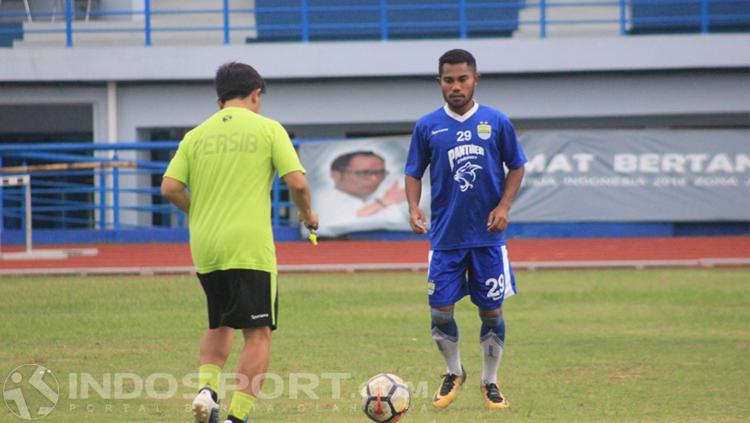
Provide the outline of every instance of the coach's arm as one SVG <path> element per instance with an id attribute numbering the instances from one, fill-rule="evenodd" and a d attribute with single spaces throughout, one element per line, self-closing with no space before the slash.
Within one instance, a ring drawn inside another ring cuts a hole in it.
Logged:
<path id="1" fill-rule="evenodd" d="M 302 221 L 306 228 L 312 230 L 317 229 L 319 224 L 317 215 L 312 211 L 311 204 L 311 192 L 308 181 L 302 173 L 298 171 L 293 171 L 284 175 L 283 178 L 289 189 L 290 195 L 299 212 Z"/>
<path id="2" fill-rule="evenodd" d="M 161 194 L 182 211 L 188 214 L 190 206 L 190 195 L 185 184 L 175 179 L 164 176 L 161 186 Z"/>

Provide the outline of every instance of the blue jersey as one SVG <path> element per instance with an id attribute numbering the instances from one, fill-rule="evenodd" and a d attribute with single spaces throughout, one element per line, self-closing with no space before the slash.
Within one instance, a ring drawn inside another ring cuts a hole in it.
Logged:
<path id="1" fill-rule="evenodd" d="M 487 221 L 490 213 L 499 203 L 504 191 L 505 173 L 503 165 L 511 169 L 522 167 L 527 162 L 510 121 L 502 112 L 475 103 L 474 107 L 462 117 L 448 110 L 447 105 L 419 119 L 414 129 L 405 169 L 406 175 L 421 179 L 426 168 L 430 165 L 431 197 L 431 249 L 439 250 L 488 246 L 505 244 L 505 232 L 488 232 Z"/>

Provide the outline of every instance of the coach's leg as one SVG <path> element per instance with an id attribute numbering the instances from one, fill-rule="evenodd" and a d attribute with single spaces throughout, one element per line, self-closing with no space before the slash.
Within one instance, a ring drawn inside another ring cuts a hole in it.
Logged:
<path id="1" fill-rule="evenodd" d="M 218 392 L 221 372 L 226 360 L 230 353 L 234 334 L 234 329 L 227 327 L 220 327 L 213 329 L 209 329 L 205 331 L 200 343 L 199 392 L 193 401 L 192 407 L 196 423 L 218 423 L 219 415 Z"/>
<path id="2" fill-rule="evenodd" d="M 231 351 L 233 338 L 235 330 L 228 327 L 218 327 L 220 328 L 206 330 L 203 335 L 200 344 L 200 355 L 199 384 L 200 388 L 209 387 L 215 395 L 218 391 L 219 380 L 221 371 Z M 213 399 L 216 400 L 216 394 Z"/>
<path id="3" fill-rule="evenodd" d="M 271 333 L 270 327 L 259 327 L 243 329 L 245 344 L 239 359 L 237 386 L 244 386 L 239 390 L 234 392 L 229 411 L 230 419 L 234 418 L 241 422 L 251 410 L 259 392 L 260 392 L 265 374 L 268 368 L 270 357 Z M 249 383 L 244 385 L 245 380 Z"/>
<path id="4" fill-rule="evenodd" d="M 235 329 L 228 327 L 220 327 L 215 329 L 207 329 L 202 336 L 200 344 L 200 360 L 201 364 L 214 364 L 222 369 L 231 351 Z"/>
<path id="5" fill-rule="evenodd" d="M 268 368 L 270 357 L 271 335 L 271 331 L 270 327 L 259 327 L 243 329 L 243 333 L 245 342 L 238 364 L 238 373 L 247 377 L 251 384 L 245 389 L 241 390 L 256 397 L 261 388 L 265 374 Z"/>

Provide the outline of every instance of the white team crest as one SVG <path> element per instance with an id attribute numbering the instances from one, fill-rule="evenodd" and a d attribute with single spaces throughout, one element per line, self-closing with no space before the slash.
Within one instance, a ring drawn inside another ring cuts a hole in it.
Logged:
<path id="1" fill-rule="evenodd" d="M 479 138 L 483 140 L 487 140 L 491 137 L 492 127 L 486 122 L 482 121 L 478 126 L 477 124 L 477 134 Z"/>
<path id="2" fill-rule="evenodd" d="M 456 170 L 454 176 L 454 180 L 461 184 L 460 188 L 461 192 L 465 192 L 469 189 L 473 188 L 473 183 L 476 179 L 476 171 L 482 169 L 482 167 L 478 165 L 472 164 L 471 162 L 467 162 Z"/>

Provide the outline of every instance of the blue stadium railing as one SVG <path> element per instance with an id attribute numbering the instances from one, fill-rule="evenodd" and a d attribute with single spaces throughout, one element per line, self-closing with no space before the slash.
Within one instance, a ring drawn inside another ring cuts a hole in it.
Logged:
<path id="1" fill-rule="evenodd" d="M 182 229 L 188 227 L 184 214 L 161 198 L 159 186 L 161 177 L 168 164 L 168 159 L 146 160 L 141 157 L 159 152 L 161 157 L 171 157 L 178 145 L 178 141 L 162 141 L 114 144 L 78 143 L 0 144 L 0 169 L 15 168 L 13 172 L 3 171 L 0 175 L 31 174 L 32 218 L 34 231 L 89 231 L 110 232 L 116 235 L 129 230 Z M 16 236 L 26 225 L 23 186 L 13 187 L 0 187 L 0 228 Z M 288 200 L 287 187 L 276 178 L 272 191 L 272 222 L 277 232 L 283 232 L 286 238 L 296 238 L 297 224 L 290 219 L 292 205 Z M 50 164 L 59 165 L 89 163 L 89 168 L 80 169 L 47 170 Z"/>
<path id="2" fill-rule="evenodd" d="M 502 37 L 509 36 L 521 26 L 538 29 L 539 37 L 546 38 L 551 27 L 612 24 L 623 35 L 650 33 L 701 32 L 750 32 L 750 0 L 582 0 L 578 2 L 554 0 L 437 0 L 425 1 L 403 0 L 256 0 L 255 8 L 230 8 L 229 0 L 216 0 L 214 8 L 172 9 L 153 8 L 151 0 L 143 0 L 142 6 L 131 9 L 102 9 L 86 10 L 72 0 L 65 0 L 64 8 L 57 10 L 34 10 L 33 18 L 50 20 L 58 19 L 61 23 L 59 28 L 28 28 L 16 26 L 0 25 L 0 45 L 12 45 L 12 40 L 34 33 L 64 33 L 66 46 L 73 47 L 73 34 L 90 33 L 143 32 L 145 46 L 152 45 L 152 34 L 162 32 L 223 33 L 223 44 L 229 44 L 233 32 L 247 33 L 254 30 L 258 37 L 244 37 L 245 42 L 373 39 Z M 217 25 L 152 25 L 154 16 L 185 16 L 208 15 L 216 17 Z M 584 8 L 611 8 L 611 16 L 593 19 L 585 16 L 574 19 L 557 19 L 554 11 Z M 88 27 L 81 24 L 82 20 L 95 20 L 114 17 L 142 20 L 142 26 L 123 26 L 113 19 L 110 27 Z M 0 11 L 0 23 L 33 19 L 29 11 Z M 256 25 L 238 25 L 232 23 L 240 15 L 254 15 Z M 533 18 L 520 19 L 520 11 L 531 8 Z"/>

